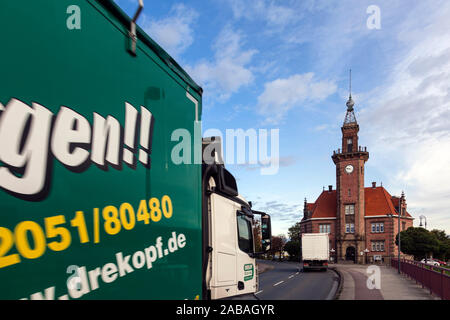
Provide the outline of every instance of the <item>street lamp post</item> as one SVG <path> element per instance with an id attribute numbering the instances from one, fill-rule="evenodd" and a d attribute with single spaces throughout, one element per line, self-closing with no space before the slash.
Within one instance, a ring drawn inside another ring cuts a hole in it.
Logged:
<path id="1" fill-rule="evenodd" d="M 401 271 L 401 233 L 401 229 L 400 225 L 402 213 L 403 212 L 402 205 L 404 197 L 404 192 L 402 192 L 402 195 L 400 199 L 399 200 L 398 221 L 398 272 L 400 275 Z M 392 217 L 393 219 L 394 215 L 392 214 L 387 214 L 388 217 Z M 393 230 L 393 237 L 394 235 L 394 225 L 392 222 Z"/>
<path id="2" fill-rule="evenodd" d="M 364 250 L 365 256 L 365 264 L 367 264 L 367 255 L 369 251 L 367 248 Z"/>
<path id="3" fill-rule="evenodd" d="M 299 262 L 303 261 L 302 260 L 302 232 L 300 232 L 299 235 Z"/>
<path id="4" fill-rule="evenodd" d="M 422 227 L 423 226 L 422 222 L 422 218 L 425 222 L 425 229 L 427 229 L 427 224 L 426 217 L 423 215 L 422 215 L 418 218 L 420 218 L 420 222 L 419 227 Z M 425 254 L 425 264 L 427 264 L 427 254 Z"/>
<path id="5" fill-rule="evenodd" d="M 391 245 L 394 238 L 394 215 L 388 212 L 387 217 L 392 218 L 392 241 L 389 241 L 388 250 L 388 252 L 389 258 L 391 261 L 394 256 L 393 250 L 391 250 Z"/>
<path id="6" fill-rule="evenodd" d="M 400 199 L 399 200 L 399 207 L 398 226 L 398 272 L 400 275 L 401 271 L 401 260 L 400 262 L 401 254 L 401 235 L 400 222 L 403 210 L 402 207 L 402 205 L 404 197 L 404 193 L 402 190 L 402 194 Z"/>
<path id="7" fill-rule="evenodd" d="M 427 224 L 426 217 L 423 215 L 422 215 L 419 217 L 420 221 L 420 225 L 418 226 L 422 227 L 423 226 L 422 222 L 422 218 L 425 222 L 425 229 L 427 229 Z"/>

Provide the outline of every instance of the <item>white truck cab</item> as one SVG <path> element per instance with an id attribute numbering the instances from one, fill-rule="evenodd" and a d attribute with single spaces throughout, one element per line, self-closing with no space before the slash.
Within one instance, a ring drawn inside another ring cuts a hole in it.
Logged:
<path id="1" fill-rule="evenodd" d="M 209 152 L 206 148 L 211 147 L 211 155 L 209 162 L 204 153 L 203 175 L 204 181 L 204 241 L 204 288 L 207 295 L 205 299 L 227 299 L 238 296 L 251 298 L 258 289 L 258 276 L 255 256 L 269 251 L 271 238 L 270 216 L 262 212 L 251 210 L 251 204 L 238 194 L 236 180 L 225 168 L 221 156 L 221 146 L 219 138 L 210 138 L 203 141 L 203 150 Z"/>

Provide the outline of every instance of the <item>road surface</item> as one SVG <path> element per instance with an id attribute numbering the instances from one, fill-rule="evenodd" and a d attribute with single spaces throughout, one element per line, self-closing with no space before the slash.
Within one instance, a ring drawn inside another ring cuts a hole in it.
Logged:
<path id="1" fill-rule="evenodd" d="M 300 263 L 288 262 L 277 262 L 262 260 L 261 263 L 269 264 L 274 268 L 259 275 L 259 290 L 256 294 L 257 298 L 263 300 L 328 300 L 333 299 L 338 286 L 338 277 L 334 271 L 328 269 L 326 272 L 316 271 L 303 272 Z"/>

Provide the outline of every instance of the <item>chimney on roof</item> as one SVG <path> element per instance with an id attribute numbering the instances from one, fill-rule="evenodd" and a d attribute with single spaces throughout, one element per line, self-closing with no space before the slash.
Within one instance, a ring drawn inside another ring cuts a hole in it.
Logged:
<path id="1" fill-rule="evenodd" d="M 331 192 L 332 191 L 332 187 L 334 186 L 330 185 L 328 186 L 329 188 L 329 190 L 327 191 Z"/>
<path id="2" fill-rule="evenodd" d="M 304 219 L 308 219 L 308 215 L 307 204 L 307 200 L 305 196 L 304 203 L 304 209 L 303 211 L 304 215 Z"/>
<path id="3" fill-rule="evenodd" d="M 372 182 L 372 188 L 376 188 L 376 182 Z"/>

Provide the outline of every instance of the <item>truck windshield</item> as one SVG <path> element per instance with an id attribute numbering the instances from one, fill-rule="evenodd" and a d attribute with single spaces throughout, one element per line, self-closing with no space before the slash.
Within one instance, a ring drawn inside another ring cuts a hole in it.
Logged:
<path id="1" fill-rule="evenodd" d="M 237 220 L 238 232 L 238 238 L 239 248 L 243 251 L 247 253 L 253 253 L 253 243 L 252 228 L 252 224 L 251 219 L 244 214 L 240 212 L 238 212 Z"/>

